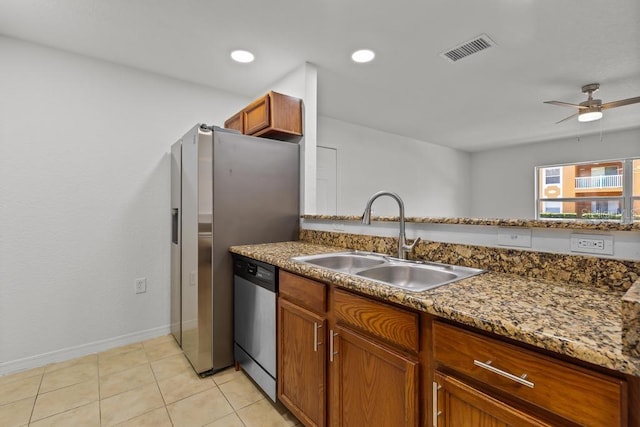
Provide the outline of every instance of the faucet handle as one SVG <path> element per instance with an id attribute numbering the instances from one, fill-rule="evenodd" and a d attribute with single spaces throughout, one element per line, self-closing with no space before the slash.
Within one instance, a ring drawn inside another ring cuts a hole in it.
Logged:
<path id="1" fill-rule="evenodd" d="M 407 251 L 410 252 L 412 252 L 414 249 L 417 243 L 421 241 L 421 237 L 417 237 L 411 245 L 407 245 L 405 246 Z"/>

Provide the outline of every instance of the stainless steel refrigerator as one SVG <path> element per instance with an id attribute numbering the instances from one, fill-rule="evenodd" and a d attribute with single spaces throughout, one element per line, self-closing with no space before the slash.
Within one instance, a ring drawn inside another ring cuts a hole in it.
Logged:
<path id="1" fill-rule="evenodd" d="M 233 364 L 233 263 L 228 248 L 233 245 L 297 240 L 299 223 L 299 144 L 243 135 L 233 131 L 198 124 L 171 146 L 171 202 L 172 224 L 171 265 L 171 330 L 196 372 L 202 375 L 215 372 Z"/>

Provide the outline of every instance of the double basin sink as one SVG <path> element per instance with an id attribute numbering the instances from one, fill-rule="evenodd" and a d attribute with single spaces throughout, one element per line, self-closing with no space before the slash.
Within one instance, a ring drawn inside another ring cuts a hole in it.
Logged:
<path id="1" fill-rule="evenodd" d="M 336 271 L 372 280 L 408 291 L 419 292 L 431 289 L 472 276 L 483 273 L 484 270 L 466 267 L 422 261 L 409 261 L 374 253 L 354 251 L 356 252 L 343 252 L 295 257 L 292 259 Z"/>

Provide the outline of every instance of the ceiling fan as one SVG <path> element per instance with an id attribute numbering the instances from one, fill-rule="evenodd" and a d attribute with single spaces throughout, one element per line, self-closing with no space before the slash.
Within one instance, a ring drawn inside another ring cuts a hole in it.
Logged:
<path id="1" fill-rule="evenodd" d="M 600 99 L 593 99 L 593 95 L 599 88 L 599 83 L 593 83 L 582 86 L 582 93 L 588 94 L 588 99 L 580 104 L 574 104 L 557 101 L 546 101 L 543 103 L 579 109 L 576 113 L 555 123 L 557 124 L 563 122 L 578 115 L 578 121 L 585 122 L 597 120 L 601 119 L 603 115 L 602 110 L 613 108 L 636 103 L 640 103 L 640 97 L 629 98 L 622 100 L 614 101 L 603 104 Z"/>

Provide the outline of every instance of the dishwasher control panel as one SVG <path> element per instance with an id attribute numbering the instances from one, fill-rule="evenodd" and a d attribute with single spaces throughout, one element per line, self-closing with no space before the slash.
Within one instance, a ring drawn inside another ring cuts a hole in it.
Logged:
<path id="1" fill-rule="evenodd" d="M 277 275 L 277 267 L 246 257 L 233 254 L 234 270 L 234 274 L 260 286 L 277 293 L 278 276 Z"/>

